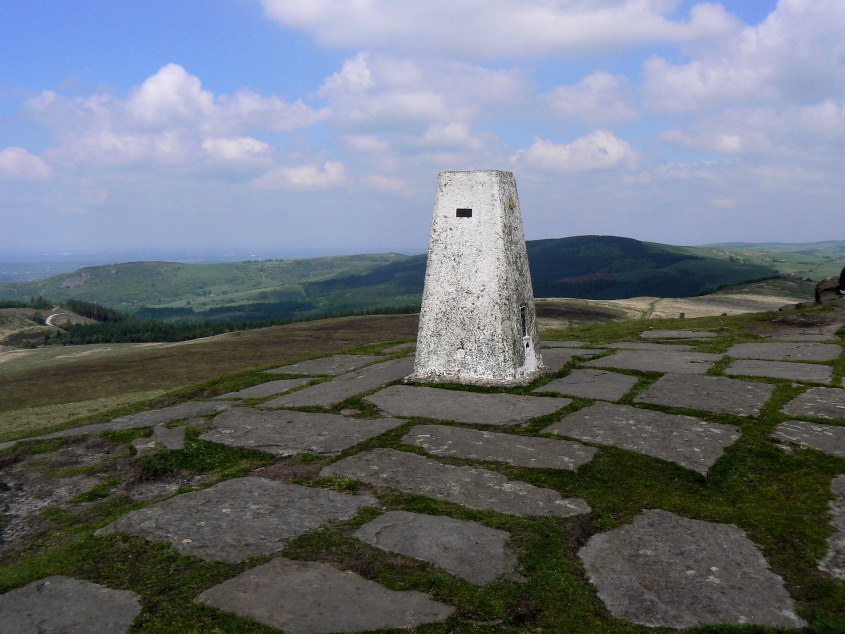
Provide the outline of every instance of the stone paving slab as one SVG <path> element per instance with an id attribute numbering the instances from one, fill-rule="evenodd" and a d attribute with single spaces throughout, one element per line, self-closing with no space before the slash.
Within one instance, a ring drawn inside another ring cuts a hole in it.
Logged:
<path id="1" fill-rule="evenodd" d="M 739 438 L 740 432 L 735 426 L 707 422 L 694 417 L 671 414 L 624 405 L 598 402 L 591 406 L 577 411 L 545 428 L 545 432 L 568 436 L 584 441 L 614 446 L 674 462 L 705 475 L 727 447 Z"/>
<path id="2" fill-rule="evenodd" d="M 689 345 L 679 344 L 668 344 L 648 342 L 634 342 L 624 341 L 598 345 L 595 347 L 606 349 L 619 349 L 642 350 L 670 351 L 683 352 L 693 350 Z"/>
<path id="3" fill-rule="evenodd" d="M 321 413 L 310 413 L 287 410 L 267 411 L 243 407 L 238 407 L 223 413 L 214 420 L 212 429 L 201 435 L 200 439 L 230 446 L 256 449 L 283 456 L 307 452 L 322 454 L 336 453 L 365 440 L 379 435 L 408 421 L 394 418 L 364 419 Z"/>
<path id="4" fill-rule="evenodd" d="M 831 522 L 836 532 L 828 540 L 828 551 L 819 564 L 818 569 L 827 572 L 836 578 L 845 579 L 845 475 L 839 475 L 832 480 L 831 490 L 835 498 L 829 502 Z"/>
<path id="5" fill-rule="evenodd" d="M 725 354 L 732 357 L 782 361 L 828 361 L 837 359 L 843 350 L 839 345 L 822 343 L 802 342 L 789 343 L 785 342 L 767 342 L 763 343 L 743 343 L 732 345 Z"/>
<path id="6" fill-rule="evenodd" d="M 776 440 L 796 444 L 803 447 L 809 447 L 836 456 L 845 457 L 845 426 L 828 425 L 795 420 L 791 420 L 778 424 L 771 436 Z"/>
<path id="7" fill-rule="evenodd" d="M 586 342 L 580 341 L 561 341 L 545 340 L 541 340 L 540 343 L 542 348 L 578 348 L 584 346 Z"/>
<path id="8" fill-rule="evenodd" d="M 813 382 L 830 383 L 832 376 L 832 367 L 825 365 L 795 362 L 790 362 L 741 359 L 733 362 L 724 370 L 725 374 L 744 376 L 755 376 Z"/>
<path id="9" fill-rule="evenodd" d="M 690 374 L 703 374 L 712 367 L 715 362 L 721 359 L 723 355 L 708 353 L 668 351 L 640 350 L 621 350 L 609 356 L 585 362 L 584 366 L 595 367 L 605 367 L 655 372 L 670 372 Z"/>
<path id="10" fill-rule="evenodd" d="M 645 331 L 640 334 L 640 338 L 651 339 L 708 339 L 716 337 L 716 333 L 706 331 L 678 330 L 654 329 Z"/>
<path id="11" fill-rule="evenodd" d="M 498 577 L 506 576 L 516 578 L 517 555 L 506 543 L 509 538 L 509 533 L 474 522 L 447 517 L 401 511 L 391 511 L 360 527 L 353 536 L 380 549 L 404 555 L 432 563 L 474 584 L 483 585 Z"/>
<path id="12" fill-rule="evenodd" d="M 139 601 L 140 596 L 128 590 L 117 590 L 75 578 L 56 575 L 40 579 L 0 595 L 0 631 L 12 634 L 60 633 L 67 634 L 84 634 L 101 633 L 116 634 L 126 632 L 141 609 Z"/>
<path id="13" fill-rule="evenodd" d="M 407 492 L 425 495 L 436 499 L 452 501 L 474 509 L 488 509 L 503 513 L 522 515 L 541 515 L 567 517 L 590 512 L 590 508 L 582 498 L 563 498 L 557 491 L 536 487 L 527 483 L 508 479 L 502 474 L 484 469 L 443 464 L 416 454 L 392 449 L 382 448 L 354 455 L 324 467 L 320 476 L 341 476 L 353 478 L 378 486 L 394 487 Z"/>
<path id="14" fill-rule="evenodd" d="M 381 358 L 373 355 L 352 355 L 338 354 L 331 356 L 307 360 L 282 366 L 264 371 L 271 374 L 296 374 L 319 375 L 334 375 L 343 373 L 363 366 Z"/>
<path id="15" fill-rule="evenodd" d="M 650 509 L 635 517 L 632 523 L 591 537 L 579 552 L 591 581 L 598 589 L 598 595 L 613 615 L 649 627 L 687 628 L 705 624 L 734 623 L 800 628 L 807 623 L 796 615 L 794 602 L 784 587 L 783 579 L 770 570 L 764 557 L 743 531 L 734 526 L 684 518 L 660 509 Z"/>
<path id="16" fill-rule="evenodd" d="M 179 450 L 184 449 L 185 443 L 186 428 L 182 426 L 170 428 L 160 424 L 155 427 L 153 431 L 153 437 L 167 449 L 172 450 Z"/>
<path id="17" fill-rule="evenodd" d="M 415 591 L 393 591 L 349 571 L 340 571 L 327 564 L 291 560 L 278 557 L 265 564 L 258 566 L 207 590 L 196 597 L 195 602 L 210 605 L 278 628 L 292 634 L 310 634 L 314 632 L 344 632 L 390 628 L 410 628 L 424 623 L 445 621 L 456 608 L 434 600 L 428 595 Z"/>
<path id="18" fill-rule="evenodd" d="M 571 441 L 491 432 L 472 429 L 439 425 L 416 425 L 403 438 L 403 442 L 423 447 L 427 451 L 438 456 L 453 456 L 462 458 L 505 462 L 517 466 L 537 468 L 576 470 L 579 466 L 591 460 L 596 452 L 595 448 Z"/>
<path id="19" fill-rule="evenodd" d="M 800 416 L 812 416 L 825 418 L 845 420 L 845 389 L 813 387 L 789 402 L 782 408 L 783 413 Z"/>
<path id="20" fill-rule="evenodd" d="M 838 337 L 834 334 L 818 332 L 817 333 L 803 332 L 793 333 L 795 334 L 786 333 L 782 333 L 766 334 L 762 334 L 763 338 L 784 341 L 813 341 L 817 342 L 838 341 Z"/>
<path id="21" fill-rule="evenodd" d="M 394 385 L 366 397 L 365 401 L 394 416 L 409 417 L 420 417 L 461 422 L 503 426 L 526 422 L 533 418 L 552 413 L 568 405 L 572 401 L 566 398 L 529 396 L 504 393 L 484 393 L 419 386 Z"/>
<path id="22" fill-rule="evenodd" d="M 636 384 L 638 379 L 632 376 L 603 370 L 589 369 L 573 369 L 567 376 L 553 380 L 532 391 L 535 392 L 552 392 L 585 398 L 609 400 L 618 400 Z"/>
<path id="23" fill-rule="evenodd" d="M 227 480 L 206 489 L 182 494 L 131 512 L 98 530 L 95 534 L 126 533 L 139 535 L 151 541 L 164 540 L 170 542 L 177 551 L 209 560 L 236 562 L 257 555 L 269 554 L 281 550 L 289 539 L 314 529 L 333 520 L 348 519 L 364 506 L 376 505 L 376 500 L 368 495 L 351 495 L 316 487 L 308 487 L 255 477 L 245 477 Z"/>
<path id="24" fill-rule="evenodd" d="M 269 397 L 301 386 L 307 383 L 312 379 L 304 377 L 303 378 L 272 380 L 237 391 L 229 392 L 215 397 L 215 399 L 234 399 Z"/>
<path id="25" fill-rule="evenodd" d="M 405 377 L 413 370 L 414 357 L 405 357 L 376 364 L 338 376 L 331 380 L 290 393 L 263 403 L 259 407 L 267 408 L 316 406 L 329 408 L 351 397 L 387 384 Z"/>
<path id="26" fill-rule="evenodd" d="M 589 357 L 604 353 L 605 350 L 598 349 L 576 348 L 551 348 L 549 349 L 544 349 L 541 353 L 544 365 L 552 372 L 557 372 L 560 370 L 575 357 Z"/>
<path id="27" fill-rule="evenodd" d="M 758 416 L 762 408 L 771 396 L 775 386 L 771 384 L 739 380 L 722 377 L 668 373 L 633 400 L 637 402 L 704 410 L 737 415 Z"/>

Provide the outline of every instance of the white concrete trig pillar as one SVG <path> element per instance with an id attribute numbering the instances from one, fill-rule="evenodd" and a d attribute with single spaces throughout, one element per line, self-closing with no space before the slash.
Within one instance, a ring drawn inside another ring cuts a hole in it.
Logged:
<path id="1" fill-rule="evenodd" d="M 510 171 L 442 171 L 438 178 L 419 327 L 414 372 L 406 380 L 416 382 L 451 382 L 482 385 L 508 385 L 529 383 L 544 369 L 539 348 L 534 301 L 520 208 L 514 176 Z"/>

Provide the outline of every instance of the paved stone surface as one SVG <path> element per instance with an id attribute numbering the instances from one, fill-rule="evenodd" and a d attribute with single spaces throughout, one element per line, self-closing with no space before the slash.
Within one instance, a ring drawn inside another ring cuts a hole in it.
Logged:
<path id="1" fill-rule="evenodd" d="M 113 419 L 108 424 L 110 429 L 120 429 L 139 428 L 167 423 L 174 420 L 196 416 L 201 416 L 228 409 L 231 404 L 211 401 L 192 401 L 168 407 L 146 411 Z"/>
<path id="2" fill-rule="evenodd" d="M 226 393 L 215 397 L 216 399 L 249 398 L 256 398 L 272 396 L 301 386 L 313 379 L 304 378 L 286 379 L 269 381 L 237 391 Z"/>
<path id="3" fill-rule="evenodd" d="M 638 378 L 631 376 L 603 370 L 587 369 L 574 369 L 566 376 L 552 381 L 534 390 L 534 392 L 552 392 L 593 399 L 618 400 L 636 384 Z"/>
<path id="4" fill-rule="evenodd" d="M 832 480 L 831 489 L 836 499 L 829 502 L 831 521 L 836 532 L 828 540 L 828 551 L 819 564 L 819 569 L 826 572 L 839 579 L 845 579 L 845 475 L 839 475 Z"/>
<path id="5" fill-rule="evenodd" d="M 746 376 L 756 376 L 814 382 L 829 383 L 832 377 L 832 367 L 824 365 L 806 363 L 740 359 L 733 362 L 723 371 L 727 374 Z"/>
<path id="6" fill-rule="evenodd" d="M 387 361 L 341 375 L 333 379 L 271 400 L 261 404 L 263 408 L 319 406 L 329 408 L 351 397 L 403 378 L 413 370 L 414 357 L 404 357 Z"/>
<path id="7" fill-rule="evenodd" d="M 100 433 L 104 431 L 141 428 L 163 424 L 178 419 L 194 416 L 199 416 L 225 410 L 229 408 L 232 404 L 212 401 L 194 401 L 160 409 L 152 410 L 117 418 L 105 423 L 100 423 L 73 428 L 13 441 L 0 443 L 0 450 L 10 447 L 21 441 L 59 438 Z"/>
<path id="8" fill-rule="evenodd" d="M 583 365 L 591 367 L 606 367 L 657 372 L 670 372 L 690 374 L 703 374 L 712 367 L 715 362 L 721 359 L 722 355 L 709 353 L 642 350 L 621 350 L 609 356 L 587 362 Z"/>
<path id="9" fill-rule="evenodd" d="M 827 361 L 837 359 L 842 351 L 841 347 L 835 344 L 804 342 L 789 343 L 783 342 L 766 342 L 764 343 L 742 343 L 734 345 L 727 350 L 726 354 L 732 357 L 784 361 Z"/>
<path id="10" fill-rule="evenodd" d="M 837 335 L 820 332 L 815 333 L 811 332 L 782 333 L 766 334 L 762 334 L 763 338 L 784 341 L 814 341 L 818 342 L 837 341 L 838 339 Z"/>
<path id="11" fill-rule="evenodd" d="M 646 339 L 708 339 L 716 337 L 716 333 L 706 331 L 676 330 L 655 329 L 644 331 L 639 336 Z"/>
<path id="12" fill-rule="evenodd" d="M 281 550 L 288 539 L 314 529 L 332 520 L 349 519 L 362 507 L 376 504 L 376 499 L 367 495 L 350 495 L 316 487 L 308 487 L 253 477 L 243 477 L 224 481 L 206 489 L 183 494 L 131 512 L 99 530 L 94 534 L 127 533 L 139 535 L 151 541 L 168 540 L 178 551 L 205 559 L 235 562 L 260 554 L 268 554 Z"/>
<path id="13" fill-rule="evenodd" d="M 737 380 L 724 377 L 676 374 L 665 375 L 633 400 L 637 402 L 704 410 L 737 415 L 757 416 L 763 406 L 771 396 L 775 386 L 771 384 Z"/>
<path id="14" fill-rule="evenodd" d="M 331 356 L 308 360 L 282 366 L 264 371 L 273 374 L 296 374 L 319 375 L 331 375 L 340 374 L 363 366 L 379 359 L 376 355 L 349 355 L 339 354 Z"/>
<path id="15" fill-rule="evenodd" d="M 774 439 L 799 445 L 799 446 L 812 448 L 836 456 L 845 457 L 845 426 L 837 426 L 793 420 L 778 424 L 772 435 Z"/>
<path id="16" fill-rule="evenodd" d="M 365 401 L 394 416 L 411 417 L 420 417 L 461 422 L 496 425 L 502 426 L 525 422 L 533 418 L 557 411 L 570 403 L 570 399 L 551 397 L 539 397 L 501 393 L 483 393 L 418 386 L 394 385 L 366 397 Z"/>
<path id="17" fill-rule="evenodd" d="M 136 452 L 136 456 L 142 456 L 154 452 L 158 447 L 155 437 L 151 436 L 147 437 L 134 438 L 131 442 L 131 445 Z"/>
<path id="18" fill-rule="evenodd" d="M 576 348 L 584 346 L 586 342 L 580 341 L 564 341 L 542 340 L 540 343 L 543 348 Z"/>
<path id="19" fill-rule="evenodd" d="M 609 348 L 614 349 L 646 350 L 669 351 L 683 352 L 692 350 L 691 346 L 680 344 L 668 344 L 648 342 L 632 342 L 624 341 L 598 345 L 595 347 L 605 349 Z"/>
<path id="20" fill-rule="evenodd" d="M 542 351 L 543 364 L 554 373 L 560 370 L 575 357 L 589 357 L 606 352 L 604 350 L 598 349 L 576 348 L 551 348 Z"/>
<path id="21" fill-rule="evenodd" d="M 452 501 L 475 509 L 489 509 L 504 513 L 523 515 L 548 515 L 566 517 L 590 512 L 590 508 L 582 498 L 562 498 L 557 491 L 541 488 L 519 481 L 509 480 L 501 474 L 484 469 L 443 464 L 412 453 L 383 448 L 354 455 L 329 465 L 321 470 L 321 476 L 332 476 L 336 475 L 354 478 L 374 485 L 394 487 L 407 492 L 422 494 L 437 499 Z"/>
<path id="22" fill-rule="evenodd" d="M 309 413 L 287 410 L 266 411 L 250 408 L 241 407 L 232 409 L 220 415 L 214 420 L 212 429 L 201 435 L 200 439 L 231 446 L 252 448 L 283 456 L 307 452 L 322 454 L 336 453 L 372 437 L 376 436 L 407 422 L 396 418 L 362 419 L 323 413 Z"/>
<path id="23" fill-rule="evenodd" d="M 684 518 L 662 510 L 652 509 L 639 514 L 632 523 L 592 537 L 578 553 L 587 569 L 590 580 L 597 587 L 599 596 L 611 613 L 618 617 L 651 627 L 689 628 L 699 625 L 721 623 L 740 623 L 800 628 L 807 624 L 795 614 L 794 602 L 787 592 L 782 579 L 770 570 L 763 556 L 743 531 L 734 526 Z"/>
<path id="24" fill-rule="evenodd" d="M 781 410 L 787 414 L 801 416 L 811 416 L 845 420 L 845 389 L 815 387 L 808 390 L 785 405 Z"/>
<path id="25" fill-rule="evenodd" d="M 540 468 L 575 470 L 581 465 L 591 460 L 597 449 L 576 442 L 563 440 L 499 433 L 440 425 L 419 425 L 412 428 L 403 438 L 403 442 L 420 446 L 430 453 L 440 456 L 454 456 L 462 458 L 505 462 L 517 466 Z"/>
<path id="26" fill-rule="evenodd" d="M 64 576 L 50 576 L 32 582 L 27 585 L 0 595 L 0 631 L 12 634 L 61 633 L 66 634 L 121 633 L 127 631 L 141 609 L 136 593 L 125 590 L 116 590 L 86 581 Z"/>
<path id="27" fill-rule="evenodd" d="M 436 601 L 427 595 L 414 591 L 393 591 L 348 571 L 340 571 L 326 564 L 291 560 L 278 557 L 269 562 L 254 568 L 207 590 L 196 597 L 195 602 L 206 604 L 250 618 L 294 634 L 310 634 L 314 632 L 345 632 L 394 627 L 404 628 L 430 622 L 442 622 L 455 611 L 454 607 Z"/>
<path id="28" fill-rule="evenodd" d="M 432 563 L 474 584 L 483 585 L 498 577 L 509 575 L 514 576 L 517 560 L 516 553 L 505 544 L 510 535 L 505 531 L 490 528 L 476 522 L 404 511 L 391 511 L 364 525 L 352 535 L 383 550 L 397 553 Z"/>
<path id="29" fill-rule="evenodd" d="M 707 422 L 694 417 L 670 414 L 623 405 L 598 402 L 593 405 L 573 413 L 545 428 L 545 432 L 560 434 L 581 440 L 614 446 L 674 462 L 705 475 L 714 462 L 721 456 L 725 448 L 739 438 L 740 432 L 735 426 Z"/>

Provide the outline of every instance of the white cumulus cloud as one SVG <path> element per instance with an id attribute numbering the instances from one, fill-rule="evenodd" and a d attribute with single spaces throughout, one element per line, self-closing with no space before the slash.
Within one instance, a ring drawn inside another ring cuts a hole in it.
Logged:
<path id="1" fill-rule="evenodd" d="M 277 167 L 252 181 L 253 188 L 259 190 L 322 190 L 343 186 L 347 181 L 347 168 L 340 162 L 326 161 L 322 166 L 314 164 L 306 164 Z"/>
<path id="2" fill-rule="evenodd" d="M 606 0 L 580 1 L 530 0 L 519 2 L 508 0 L 451 0 L 447 2 L 433 2 L 425 0 L 371 0 L 356 2 L 345 0 L 263 0 L 266 15 L 284 25 L 310 33 L 320 44 L 338 47 L 349 47 L 484 58 L 519 57 L 574 51 L 610 48 L 656 41 L 682 42 L 715 36 L 735 29 L 736 21 L 718 4 L 702 2 L 691 7 L 688 18 L 678 20 L 668 16 L 676 9 L 676 2 L 664 0 Z"/>
<path id="3" fill-rule="evenodd" d="M 552 141 L 536 138 L 530 147 L 519 151 L 513 158 L 514 162 L 545 170 L 568 172 L 578 172 L 610 169 L 622 166 L 633 166 L 637 159 L 636 153 L 628 143 L 605 130 L 600 129 L 567 144 L 557 144 Z"/>
<path id="4" fill-rule="evenodd" d="M 607 125 L 637 119 L 639 115 L 629 91 L 627 77 L 614 75 L 604 71 L 598 71 L 589 75 L 576 85 L 555 87 L 540 97 L 553 114 L 560 117 L 572 117 L 580 119 L 589 124 Z"/>
<path id="5" fill-rule="evenodd" d="M 7 147 L 0 151 L 0 180 L 20 180 L 35 181 L 49 179 L 53 174 L 53 169 L 39 157 L 20 147 Z"/>
<path id="6" fill-rule="evenodd" d="M 270 149 L 270 145 L 251 137 L 237 137 L 233 138 L 217 138 L 204 140 L 201 147 L 213 158 L 225 161 L 245 161 L 260 160 L 266 157 Z"/>

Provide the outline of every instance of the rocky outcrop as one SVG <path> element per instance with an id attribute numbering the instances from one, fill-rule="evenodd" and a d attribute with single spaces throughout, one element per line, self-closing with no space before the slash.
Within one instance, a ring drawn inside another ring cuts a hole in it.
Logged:
<path id="1" fill-rule="evenodd" d="M 833 305 L 840 309 L 845 310 L 845 296 L 839 292 L 840 286 L 840 276 L 831 276 L 823 280 L 816 285 L 815 295 L 816 303 L 820 303 L 826 305 Z"/>

